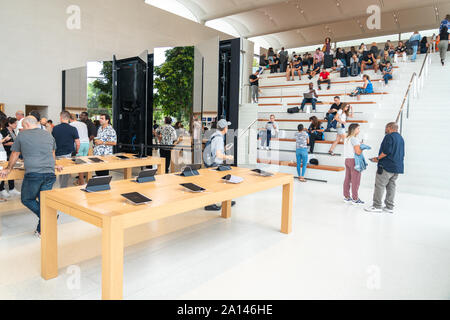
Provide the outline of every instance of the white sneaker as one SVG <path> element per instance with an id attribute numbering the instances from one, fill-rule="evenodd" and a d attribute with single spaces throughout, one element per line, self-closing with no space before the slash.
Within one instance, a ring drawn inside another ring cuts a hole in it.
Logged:
<path id="1" fill-rule="evenodd" d="M 7 190 L 4 190 L 0 192 L 0 196 L 4 198 L 9 198 L 10 196 L 10 195 Z"/>
<path id="2" fill-rule="evenodd" d="M 373 207 L 373 206 L 363 209 L 368 212 L 377 213 L 381 213 L 382 211 L 382 209 Z"/>
<path id="3" fill-rule="evenodd" d="M 10 190 L 9 189 L 9 194 L 12 196 L 19 196 L 21 194 L 18 190 L 14 189 Z"/>
<path id="4" fill-rule="evenodd" d="M 387 207 L 383 207 L 383 209 L 382 210 L 387 213 L 393 214 L 394 212 L 394 210 L 392 209 L 388 209 Z"/>

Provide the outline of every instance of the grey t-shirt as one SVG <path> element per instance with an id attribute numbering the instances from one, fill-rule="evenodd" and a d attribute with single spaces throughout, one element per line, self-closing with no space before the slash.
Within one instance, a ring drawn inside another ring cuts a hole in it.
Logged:
<path id="1" fill-rule="evenodd" d="M 309 135 L 304 131 L 301 132 L 297 132 L 295 133 L 296 143 L 296 149 L 303 149 L 307 148 L 307 142 Z"/>
<path id="2" fill-rule="evenodd" d="M 11 148 L 11 152 L 20 152 L 24 160 L 25 173 L 55 173 L 55 163 L 53 155 L 53 152 L 56 148 L 56 144 L 52 135 L 48 132 L 39 128 L 22 131 L 16 138 Z"/>
<path id="3" fill-rule="evenodd" d="M 217 164 L 223 164 L 223 159 L 219 158 L 216 157 L 216 153 L 219 149 L 223 154 L 225 154 L 224 149 L 224 137 L 220 131 L 215 131 L 217 132 L 213 134 L 211 138 L 211 152 L 214 157 L 214 163 Z M 218 136 L 220 137 L 215 137 Z"/>

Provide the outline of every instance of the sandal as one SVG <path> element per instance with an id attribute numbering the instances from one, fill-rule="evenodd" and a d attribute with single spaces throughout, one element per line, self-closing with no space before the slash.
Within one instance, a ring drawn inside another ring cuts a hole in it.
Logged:
<path id="1" fill-rule="evenodd" d="M 3 198 L 0 198 L 0 202 L 7 202 L 7 200 Z"/>

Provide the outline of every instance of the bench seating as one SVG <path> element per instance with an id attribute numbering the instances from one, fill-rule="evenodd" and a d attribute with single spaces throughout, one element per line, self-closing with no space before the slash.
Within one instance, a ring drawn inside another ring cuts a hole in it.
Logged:
<path id="1" fill-rule="evenodd" d="M 308 164 L 307 167 L 308 169 L 323 170 L 327 171 L 340 172 L 345 171 L 344 167 L 337 166 L 321 165 L 314 165 Z M 257 159 L 257 162 L 263 164 L 267 164 L 283 166 L 295 167 L 298 165 L 294 162 L 284 161 L 273 160 L 263 159 Z"/>
<path id="2" fill-rule="evenodd" d="M 279 138 L 271 138 L 271 141 L 289 142 L 296 142 L 296 140 L 295 139 Z M 334 141 L 324 140 L 316 140 L 315 143 L 318 144 L 330 144 L 334 143 Z M 339 142 L 339 144 L 343 145 L 343 142 Z M 260 139 L 257 140 L 261 140 L 261 137 Z"/>
<path id="3" fill-rule="evenodd" d="M 259 86 L 260 90 L 262 88 L 280 88 L 284 87 L 301 86 L 307 86 L 309 85 L 309 81 L 308 83 L 297 83 L 289 84 L 275 85 L 271 85 Z M 350 80 L 346 81 L 332 81 L 331 84 L 339 84 L 358 83 L 362 83 L 365 81 L 363 80 Z M 385 81 L 383 80 L 385 79 L 374 79 L 370 81 L 373 82 Z"/>
<path id="4" fill-rule="evenodd" d="M 352 104 L 377 104 L 377 102 L 369 101 L 355 101 L 353 102 L 347 102 L 345 103 Z M 279 103 L 259 103 L 258 106 L 283 106 L 283 104 Z M 334 104 L 334 102 L 316 102 L 316 105 L 330 105 Z M 286 105 L 291 106 L 300 106 L 301 104 L 301 102 L 297 103 L 289 103 Z M 306 103 L 306 105 L 310 105 L 313 103 Z"/>
<path id="5" fill-rule="evenodd" d="M 288 95 L 284 96 L 261 96 L 257 99 L 269 99 L 288 98 L 300 98 L 303 96 L 299 95 Z M 343 93 L 337 93 L 335 94 L 318 94 L 319 97 L 332 96 L 345 96 L 349 94 Z M 385 92 L 375 92 L 377 93 L 373 93 L 365 94 L 366 95 L 385 95 L 389 93 Z"/>
<path id="6" fill-rule="evenodd" d="M 276 122 L 312 122 L 308 119 L 277 119 Z M 348 120 L 345 122 L 350 123 L 368 123 L 368 121 L 366 120 Z M 270 120 L 268 119 L 258 119 L 258 121 L 264 122 L 268 122 Z M 319 122 L 327 122 L 327 120 L 322 120 L 319 120 Z"/>

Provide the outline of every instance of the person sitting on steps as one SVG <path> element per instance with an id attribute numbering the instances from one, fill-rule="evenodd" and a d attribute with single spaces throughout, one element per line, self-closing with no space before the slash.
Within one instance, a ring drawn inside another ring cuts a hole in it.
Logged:
<path id="1" fill-rule="evenodd" d="M 373 86 L 368 75 L 363 75 L 364 83 L 365 84 L 361 87 L 357 87 L 351 94 L 349 94 L 350 97 L 354 97 L 363 94 L 369 94 L 374 92 L 373 90 Z"/>
<path id="2" fill-rule="evenodd" d="M 372 67 L 375 73 L 379 70 L 378 69 L 377 59 L 372 52 L 369 52 L 363 59 L 361 63 L 361 72 L 364 72 L 366 66 L 368 67 Z"/>
<path id="3" fill-rule="evenodd" d="M 384 67 L 382 72 L 383 74 L 383 78 L 385 82 L 386 86 L 387 85 L 389 80 L 392 80 L 393 76 L 392 75 L 393 70 L 392 66 L 390 62 L 388 62 L 386 66 L 387 67 Z"/>
<path id="4" fill-rule="evenodd" d="M 294 55 L 294 57 L 290 64 L 289 65 L 286 71 L 286 78 L 288 82 L 292 77 L 292 81 L 295 80 L 295 73 L 297 73 L 299 78 L 299 80 L 301 80 L 302 66 L 302 60 L 296 55 Z"/>
<path id="5" fill-rule="evenodd" d="M 301 110 L 303 113 L 306 102 L 307 103 L 311 103 L 312 105 L 312 110 L 315 111 L 316 111 L 316 104 L 318 96 L 317 92 L 316 91 L 312 82 L 310 83 L 309 84 L 309 90 L 306 94 L 310 97 L 304 97 L 304 98 L 301 105 Z"/>
<path id="6" fill-rule="evenodd" d="M 338 111 L 343 107 L 344 103 L 341 102 L 339 96 L 335 96 L 334 99 L 334 104 L 332 105 L 331 106 L 326 115 L 327 125 L 325 132 L 330 132 L 330 128 L 332 127 L 332 123 Z"/>
<path id="7" fill-rule="evenodd" d="M 333 143 L 328 153 L 332 156 L 334 156 L 335 155 L 334 150 L 338 143 L 339 143 L 344 140 L 346 133 L 346 128 L 347 120 L 349 117 L 353 117 L 353 109 L 351 105 L 347 104 L 345 104 L 337 113 L 335 117 L 335 119 L 332 124 L 332 127 L 337 129 L 337 135 L 336 139 Z"/>
<path id="8" fill-rule="evenodd" d="M 308 129 L 309 139 L 309 143 L 310 149 L 309 153 L 314 153 L 315 141 L 320 141 L 324 140 L 324 136 L 323 131 L 324 133 L 323 127 L 322 127 L 320 122 L 316 116 L 313 116 L 308 119 L 312 122 L 311 123 Z"/>
<path id="9" fill-rule="evenodd" d="M 318 85 L 318 89 L 321 90 L 321 84 L 323 83 L 328 83 L 327 90 L 329 90 L 331 86 L 330 73 L 324 68 L 322 68 L 322 72 L 320 73 L 318 81 L 317 80 Z"/>

